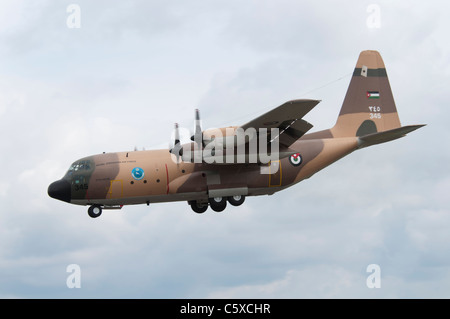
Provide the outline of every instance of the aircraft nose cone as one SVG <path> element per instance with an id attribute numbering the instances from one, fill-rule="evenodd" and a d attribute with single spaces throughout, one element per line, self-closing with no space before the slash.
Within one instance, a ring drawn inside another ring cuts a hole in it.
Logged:
<path id="1" fill-rule="evenodd" d="M 48 188 L 48 195 L 53 198 L 63 201 L 68 202 L 70 202 L 71 198 L 71 186 L 69 182 L 65 180 L 59 180 L 50 184 Z"/>

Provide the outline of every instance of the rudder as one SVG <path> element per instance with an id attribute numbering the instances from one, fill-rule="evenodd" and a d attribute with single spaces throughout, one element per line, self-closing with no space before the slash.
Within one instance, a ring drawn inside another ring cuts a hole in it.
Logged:
<path id="1" fill-rule="evenodd" d="M 395 104 L 384 63 L 378 51 L 362 51 L 358 60 L 338 118 L 336 124 L 331 130 L 333 137 L 363 136 L 379 132 L 390 130 L 401 127 L 400 121 Z"/>

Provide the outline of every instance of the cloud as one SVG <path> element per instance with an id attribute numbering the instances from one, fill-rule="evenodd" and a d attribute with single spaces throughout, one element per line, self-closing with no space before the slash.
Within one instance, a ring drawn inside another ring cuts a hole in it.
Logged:
<path id="1" fill-rule="evenodd" d="M 362 298 L 361 294 L 364 289 L 369 290 L 365 286 L 365 277 L 357 272 L 351 272 L 344 268 L 327 265 L 315 265 L 313 268 L 307 267 L 300 270 L 288 270 L 282 278 L 265 284 L 241 286 L 217 291 L 209 295 L 210 298 L 223 298 L 227 299 L 240 298 L 253 298 L 270 299 L 285 298 L 289 299 L 294 298 Z"/>
<path id="2" fill-rule="evenodd" d="M 448 44 L 443 40 L 449 22 L 429 4 L 415 2 L 411 4 L 381 2 L 381 30 L 367 30 L 366 4 L 359 1 L 342 8 L 340 3 L 250 2 L 226 1 L 185 3 L 133 1 L 122 3 L 80 1 L 82 26 L 78 31 L 66 28 L 66 3 L 42 1 L 32 5 L 17 1 L 3 2 L 0 37 L 3 66 L 0 81 L 0 146 L 2 150 L 0 186 L 1 209 L 0 220 L 0 297 L 60 297 L 249 298 L 446 297 L 449 280 L 447 197 L 449 178 L 446 168 L 450 154 L 446 146 L 437 146 L 447 135 Z M 298 185 L 271 196 L 249 197 L 241 208 L 230 207 L 223 213 L 194 214 L 185 202 L 123 207 L 122 211 L 106 211 L 99 219 L 88 218 L 85 207 L 65 204 L 47 197 L 47 184 L 61 177 L 74 160 L 96 153 L 168 146 L 174 121 L 192 129 L 194 109 L 200 107 L 204 127 L 239 124 L 292 98 L 318 98 L 323 100 L 307 117 L 316 130 L 334 125 L 359 51 L 372 48 L 379 48 L 384 58 L 403 125 L 428 122 L 428 126 L 398 141 L 357 151 Z M 366 287 L 367 264 L 380 264 L 382 288 L 378 290 Z M 80 264 L 82 289 L 68 289 L 66 266 Z"/>

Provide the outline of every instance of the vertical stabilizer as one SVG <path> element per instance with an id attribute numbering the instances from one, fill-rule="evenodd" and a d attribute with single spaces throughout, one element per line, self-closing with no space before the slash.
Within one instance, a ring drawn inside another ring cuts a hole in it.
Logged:
<path id="1" fill-rule="evenodd" d="M 336 124 L 331 130 L 333 137 L 339 137 L 362 136 L 369 134 L 385 131 L 401 127 L 399 118 L 384 63 L 378 51 L 362 51 L 358 60 Z"/>

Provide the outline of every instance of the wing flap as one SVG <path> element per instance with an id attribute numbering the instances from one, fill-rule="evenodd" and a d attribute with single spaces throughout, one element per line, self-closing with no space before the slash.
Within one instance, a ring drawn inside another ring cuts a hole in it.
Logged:
<path id="1" fill-rule="evenodd" d="M 294 121 L 286 121 L 289 122 L 287 126 L 281 125 L 280 128 L 279 143 L 286 146 L 290 146 L 292 144 L 301 137 L 313 127 L 313 125 L 302 119 Z"/>
<path id="2" fill-rule="evenodd" d="M 279 138 L 280 145 L 281 144 L 288 147 L 313 127 L 314 126 L 302 119 L 302 118 L 318 104 L 321 100 L 301 99 L 289 101 L 269 111 L 245 124 L 239 127 L 245 130 L 249 128 L 254 128 L 257 130 L 261 128 L 265 128 L 270 129 L 275 128 L 279 128 L 279 135 L 276 137 L 272 137 L 272 140 Z"/>

